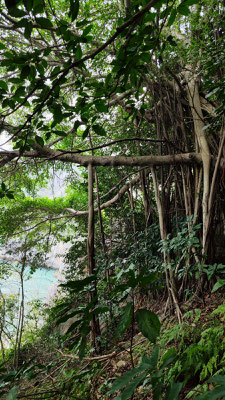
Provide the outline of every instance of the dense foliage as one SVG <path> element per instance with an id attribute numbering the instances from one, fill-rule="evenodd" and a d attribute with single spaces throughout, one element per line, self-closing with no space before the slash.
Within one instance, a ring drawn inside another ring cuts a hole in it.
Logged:
<path id="1" fill-rule="evenodd" d="M 183 398 L 216 399 L 225 396 L 224 365 L 224 304 L 215 310 L 208 310 L 208 319 L 204 321 L 205 296 L 211 293 L 223 293 L 225 266 L 224 239 L 225 201 L 224 168 L 225 164 L 224 93 L 224 69 L 225 53 L 223 0 L 153 0 L 149 2 L 136 0 L 73 0 L 61 2 L 57 0 L 1 0 L 0 85 L 0 129 L 1 136 L 0 169 L 0 241 L 7 254 L 16 259 L 21 289 L 19 299 L 0 292 L 0 341 L 3 365 L 0 389 L 7 399 L 26 398 L 114 398 L 124 400 L 131 398 L 147 398 L 151 392 L 154 399 L 174 400 Z M 51 247 L 64 242 L 64 277 L 53 306 L 47 309 L 39 302 L 33 303 L 29 314 L 25 314 L 24 271 L 28 264 L 32 269 L 45 266 Z M 117 380 L 101 363 L 109 362 L 113 371 L 113 359 L 121 352 L 125 364 Z M 5 279 L 14 272 L 11 264 L 3 260 L 0 269 L 0 278 Z M 38 324 L 38 313 L 46 321 L 42 330 Z M 137 343 L 139 331 L 145 338 L 140 347 Z M 164 320 L 169 324 L 175 313 L 177 320 L 168 328 Z M 45 378 L 39 386 L 38 379 L 42 374 Z M 10 351 L 4 344 L 11 339 Z M 195 303 L 195 313 L 188 311 Z M 53 370 L 60 371 L 58 380 Z M 157 307 L 164 307 L 163 314 Z M 36 359 L 31 359 L 32 351 Z"/>

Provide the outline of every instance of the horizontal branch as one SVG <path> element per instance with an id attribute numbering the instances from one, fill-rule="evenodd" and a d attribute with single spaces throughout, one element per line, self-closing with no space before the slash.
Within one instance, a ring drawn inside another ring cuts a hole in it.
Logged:
<path id="1" fill-rule="evenodd" d="M 50 149 L 46 147 L 42 147 L 36 144 L 37 151 L 29 151 L 24 153 L 23 157 L 32 159 L 37 158 L 44 159 L 47 161 L 58 160 L 64 162 L 73 163 L 78 164 L 82 166 L 87 166 L 90 164 L 94 166 L 110 166 L 114 167 L 121 166 L 135 167 L 172 165 L 179 164 L 190 164 L 188 165 L 201 164 L 202 162 L 202 158 L 200 153 L 186 153 L 167 155 L 130 156 L 99 156 L 85 155 L 66 153 L 62 154 L 61 151 Z M 15 158 L 20 156 L 19 151 L 0 151 L 0 158 L 2 157 Z"/>

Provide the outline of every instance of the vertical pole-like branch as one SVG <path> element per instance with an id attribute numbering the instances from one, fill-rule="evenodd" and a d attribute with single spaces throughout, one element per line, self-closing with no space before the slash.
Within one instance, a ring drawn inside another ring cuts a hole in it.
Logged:
<path id="1" fill-rule="evenodd" d="M 19 313 L 19 319 L 17 329 L 16 340 L 14 358 L 14 365 L 17 369 L 19 361 L 22 337 L 24 322 L 24 273 L 26 264 L 27 252 L 26 242 L 25 240 L 24 250 L 24 254 L 22 260 L 22 264 L 21 269 L 19 274 L 20 276 L 21 295 L 21 299 Z"/>
<path id="2" fill-rule="evenodd" d="M 209 147 L 204 129 L 204 120 L 202 111 L 201 106 L 198 85 L 199 87 L 198 78 L 194 76 L 190 78 L 188 73 L 186 77 L 188 82 L 188 96 L 189 104 L 191 108 L 192 115 L 194 123 L 195 133 L 201 153 L 203 166 L 203 194 L 202 203 L 203 225 L 203 237 L 202 242 L 203 248 L 202 250 L 204 255 L 206 253 L 207 245 L 207 236 L 208 226 L 209 212 L 208 203 L 210 191 L 210 168 L 211 156 Z"/>
<path id="3" fill-rule="evenodd" d="M 170 256 L 166 254 L 166 252 L 164 249 L 163 254 L 164 258 L 164 262 L 168 265 L 169 272 L 169 276 L 168 277 L 168 272 L 166 269 L 166 279 L 168 292 L 169 296 L 171 295 L 176 310 L 179 323 L 181 323 L 182 319 L 182 314 L 180 310 L 177 298 L 177 294 L 176 285 L 172 268 L 170 262 Z M 151 168 L 151 171 L 153 182 L 157 207 L 159 217 L 159 221 L 160 231 L 162 241 L 163 241 L 167 238 L 167 234 L 164 220 L 164 216 L 163 209 L 160 197 L 159 190 L 158 180 L 157 179 L 154 168 Z"/>
<path id="4" fill-rule="evenodd" d="M 88 203 L 89 207 L 88 222 L 88 233 L 87 244 L 88 266 L 88 274 L 91 275 L 95 273 L 95 265 L 94 242 L 94 206 L 93 183 L 93 169 L 91 163 L 88 166 Z M 96 315 L 93 315 L 91 322 L 91 326 L 92 344 L 97 353 L 98 351 L 97 337 L 101 334 L 100 329 L 99 321 Z M 94 291 L 90 291 L 89 294 L 90 302 L 95 298 L 95 304 L 97 304 L 97 294 L 96 279 L 95 281 L 95 286 Z"/>
<path id="5" fill-rule="evenodd" d="M 2 300 L 1 303 L 2 301 L 1 307 L 2 311 L 2 315 L 0 317 L 0 343 L 2 355 L 3 360 L 5 360 L 5 351 L 2 336 L 4 330 L 5 324 L 5 319 L 6 309 L 4 296 L 3 296 L 0 288 L 0 296 Z"/>
<path id="6" fill-rule="evenodd" d="M 93 188 L 93 171 L 92 166 L 90 163 L 88 166 L 88 207 L 89 211 L 88 218 L 88 235 L 87 244 L 88 264 L 88 271 L 89 275 L 94 274 L 95 269 L 94 250 L 94 209 Z"/>

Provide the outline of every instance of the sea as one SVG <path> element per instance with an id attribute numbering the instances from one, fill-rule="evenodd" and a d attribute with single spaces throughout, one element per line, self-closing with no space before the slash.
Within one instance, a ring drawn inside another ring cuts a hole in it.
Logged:
<path id="1" fill-rule="evenodd" d="M 38 268 L 34 273 L 28 265 L 24 272 L 24 287 L 25 307 L 28 302 L 35 300 L 40 300 L 43 302 L 49 303 L 54 296 L 57 290 L 58 272 L 57 270 L 50 268 Z M 0 279 L 0 288 L 3 294 L 10 295 L 21 295 L 20 277 L 18 272 L 16 272 L 16 265 L 15 270 L 7 279 Z"/>

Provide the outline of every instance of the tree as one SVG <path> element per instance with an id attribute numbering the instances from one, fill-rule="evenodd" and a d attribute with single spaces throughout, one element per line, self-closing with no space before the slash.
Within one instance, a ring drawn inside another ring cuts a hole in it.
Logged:
<path id="1" fill-rule="evenodd" d="M 1 15 L 2 42 L 1 47 L 2 59 L 1 63 L 2 75 L 0 82 L 2 105 L 1 118 L 2 132 L 6 132 L 13 143 L 13 149 L 0 150 L 0 162 L 2 169 L 2 198 L 11 198 L 14 182 L 13 173 L 28 163 L 33 168 L 43 162 L 56 163 L 60 168 L 69 163 L 87 167 L 102 166 L 121 167 L 125 175 L 132 174 L 130 168 L 139 167 L 130 183 L 126 182 L 117 195 L 95 208 L 99 210 L 111 205 L 130 189 L 130 206 L 132 207 L 132 185 L 139 183 L 143 198 L 146 227 L 150 222 L 152 204 L 157 208 L 161 239 L 165 241 L 169 232 L 174 234 L 179 217 L 194 219 L 187 224 L 190 237 L 195 223 L 202 223 L 201 243 L 202 255 L 197 254 L 194 245 L 190 244 L 187 266 L 193 258 L 200 264 L 212 262 L 216 257 L 214 240 L 222 219 L 221 211 L 224 205 L 223 169 L 224 165 L 224 121 L 223 117 L 224 95 L 224 45 L 222 18 L 223 2 L 209 0 L 204 3 L 196 0 L 138 2 L 102 2 L 72 0 L 59 5 L 56 1 L 45 3 L 41 0 L 25 1 L 2 4 Z M 171 254 L 164 251 L 167 287 L 171 302 L 175 304 L 179 318 L 177 275 L 171 264 Z M 75 216 L 83 213 L 70 207 L 66 207 L 50 220 Z M 205 280 L 203 275 L 197 291 L 202 289 Z M 89 227 L 93 219 L 89 213 Z M 213 50 L 213 58 L 209 54 L 209 49 Z"/>

